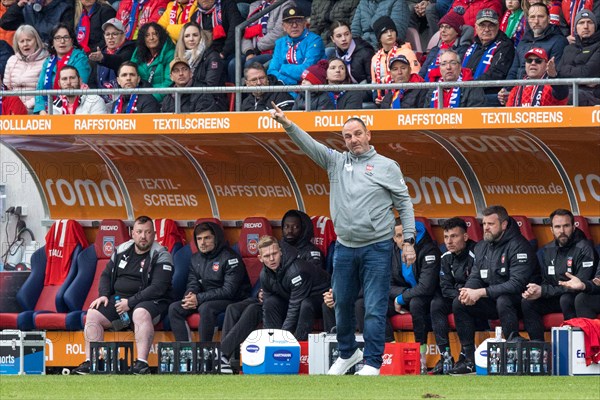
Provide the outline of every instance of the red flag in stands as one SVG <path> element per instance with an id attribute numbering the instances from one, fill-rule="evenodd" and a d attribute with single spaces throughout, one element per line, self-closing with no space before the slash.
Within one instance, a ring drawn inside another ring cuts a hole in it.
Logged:
<path id="1" fill-rule="evenodd" d="M 69 220 L 63 219 L 54 223 L 45 237 L 47 262 L 44 285 L 59 285 L 63 283 L 68 274 L 70 266 L 72 262 L 72 255 L 78 244 L 85 248 L 89 245 L 85 235 L 83 229 L 79 223 L 74 220 Z"/>

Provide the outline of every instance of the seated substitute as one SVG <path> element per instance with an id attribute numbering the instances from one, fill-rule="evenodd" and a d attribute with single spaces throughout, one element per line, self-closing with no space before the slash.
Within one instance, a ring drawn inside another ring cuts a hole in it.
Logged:
<path id="1" fill-rule="evenodd" d="M 521 304 L 525 329 L 528 333 L 531 340 L 544 341 L 544 328 L 542 316 L 551 313 L 562 312 L 565 320 L 576 318 L 575 302 L 576 294 L 559 285 L 560 280 L 568 280 L 566 273 L 574 274 L 582 281 L 590 281 L 594 274 L 594 249 L 581 230 L 575 227 L 573 214 L 569 210 L 557 209 L 550 214 L 551 228 L 554 240 L 543 247 L 543 263 L 541 267 L 542 284 L 530 283 L 522 294 Z"/>
<path id="2" fill-rule="evenodd" d="M 102 342 L 105 329 L 122 330 L 126 327 L 119 314 L 128 313 L 130 320 L 133 324 L 137 351 L 137 359 L 133 367 L 133 374 L 146 374 L 150 372 L 147 360 L 154 336 L 154 325 L 160 321 L 165 314 L 171 301 L 173 264 L 171 255 L 167 249 L 155 242 L 154 222 L 147 216 L 140 216 L 135 220 L 132 232 L 132 240 L 117 246 L 100 278 L 99 287 L 99 297 L 90 304 L 84 330 L 86 360 L 72 371 L 77 374 L 88 374 L 91 368 L 90 357 L 90 342 Z M 116 304 L 114 296 L 118 296 L 122 299 Z"/>
<path id="3" fill-rule="evenodd" d="M 185 318 L 197 312 L 200 314 L 200 322 L 198 327 L 200 343 L 212 341 L 219 313 L 225 312 L 228 305 L 247 298 L 250 293 L 250 281 L 242 258 L 227 245 L 223 229 L 217 224 L 210 222 L 204 222 L 197 225 L 194 230 L 194 237 L 199 251 L 192 255 L 186 291 L 182 300 L 172 303 L 169 308 L 169 317 L 172 330 L 177 341 L 191 341 L 191 333 Z"/>
<path id="4" fill-rule="evenodd" d="M 275 238 L 268 236 L 262 236 L 258 242 L 259 258 L 264 266 L 260 276 L 261 285 L 263 289 L 263 322 L 264 328 L 282 329 L 292 332 L 298 340 L 307 340 L 315 319 L 321 317 L 321 309 L 323 301 L 323 295 L 331 286 L 329 274 L 320 267 L 297 258 L 297 250 L 284 242 L 280 245 Z"/>
<path id="5" fill-rule="evenodd" d="M 594 279 L 587 281 L 581 281 L 578 277 L 567 272 L 565 275 L 570 280 L 566 281 L 560 281 L 559 284 L 569 290 L 581 292 L 577 296 L 575 300 L 576 317 L 595 319 L 600 312 L 600 265 L 598 262 L 598 254 L 596 254 L 596 273 Z"/>
<path id="6" fill-rule="evenodd" d="M 476 243 L 468 237 L 466 222 L 458 217 L 447 219 L 442 225 L 444 240 L 447 250 L 441 257 L 440 282 L 441 291 L 436 293 L 431 303 L 431 311 L 432 326 L 435 336 L 439 354 L 443 354 L 450 346 L 448 317 L 452 312 L 453 301 L 458 297 L 460 289 L 464 287 L 469 276 L 475 260 L 473 251 Z M 443 361 L 441 357 L 431 372 L 435 375 L 443 373 Z"/>
<path id="7" fill-rule="evenodd" d="M 289 210 L 284 215 L 282 219 L 282 240 L 296 249 L 299 259 L 309 262 L 321 268 L 324 268 L 324 259 L 320 251 L 312 242 L 314 235 L 314 228 L 310 217 L 304 212 L 297 210 Z"/>
<path id="8" fill-rule="evenodd" d="M 502 206 L 494 205 L 482 210 L 484 239 L 474 247 L 475 263 L 466 283 L 452 303 L 457 331 L 462 348 L 461 354 L 455 366 L 449 373 L 454 374 L 467 374 L 475 372 L 474 356 L 475 348 L 474 340 L 476 319 L 499 319 L 506 339 L 519 333 L 519 310 L 521 294 L 524 290 L 533 272 L 537 270 L 537 263 L 533 248 L 521 233 L 517 223 Z"/>

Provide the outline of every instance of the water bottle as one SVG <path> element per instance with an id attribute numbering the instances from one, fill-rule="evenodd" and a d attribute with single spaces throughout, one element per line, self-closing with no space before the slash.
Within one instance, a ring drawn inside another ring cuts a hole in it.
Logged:
<path id="1" fill-rule="evenodd" d="M 125 312 L 119 315 L 119 316 L 124 328 L 130 325 L 130 318 L 127 312 Z M 120 296 L 115 296 L 115 303 L 118 304 L 121 300 Z"/>
<path id="2" fill-rule="evenodd" d="M 452 368 L 452 359 L 449 347 L 446 347 L 445 351 L 443 354 L 443 373 L 444 375 L 449 374 L 449 372 Z"/>
<path id="3" fill-rule="evenodd" d="M 423 343 L 420 347 L 420 374 L 423 375 L 427 375 L 428 373 L 427 369 L 426 356 L 427 345 Z"/>

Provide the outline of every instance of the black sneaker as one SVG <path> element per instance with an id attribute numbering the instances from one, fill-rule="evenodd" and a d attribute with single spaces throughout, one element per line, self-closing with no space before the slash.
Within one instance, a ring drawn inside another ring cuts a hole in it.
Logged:
<path id="1" fill-rule="evenodd" d="M 220 366 L 220 370 L 221 374 L 233 374 L 233 370 L 229 360 L 224 356 L 221 357 Z"/>
<path id="2" fill-rule="evenodd" d="M 135 362 L 132 370 L 134 375 L 141 375 L 148 374 L 150 373 L 150 369 L 148 363 L 145 362 L 140 360 L 136 360 Z"/>
<path id="3" fill-rule="evenodd" d="M 433 369 L 428 373 L 431 375 L 442 375 L 443 373 L 443 361 L 441 358 L 436 364 Z"/>
<path id="4" fill-rule="evenodd" d="M 72 370 L 72 373 L 75 374 L 85 375 L 90 373 L 91 364 L 89 360 L 86 360 L 77 367 Z"/>
<path id="5" fill-rule="evenodd" d="M 449 374 L 454 375 L 475 374 L 475 366 L 474 362 L 470 359 L 469 358 L 465 358 L 465 359 L 458 362 L 455 365 L 450 371 Z"/>

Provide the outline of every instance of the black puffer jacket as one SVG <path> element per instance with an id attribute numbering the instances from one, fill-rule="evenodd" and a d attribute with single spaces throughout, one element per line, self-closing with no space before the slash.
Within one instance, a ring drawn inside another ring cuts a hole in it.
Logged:
<path id="1" fill-rule="evenodd" d="M 372 79 L 371 74 L 371 61 L 375 53 L 375 49 L 370 44 L 360 37 L 353 37 L 355 44 L 355 46 L 350 63 L 350 74 L 358 84 L 364 81 L 370 84 Z M 346 53 L 337 47 L 335 49 L 337 58 L 341 58 Z"/>
<path id="2" fill-rule="evenodd" d="M 330 288 L 330 275 L 323 269 L 305 261 L 298 259 L 295 248 L 281 241 L 282 258 L 282 262 L 279 268 L 275 271 L 263 266 L 260 276 L 261 285 L 264 292 L 264 298 L 266 303 L 268 297 L 275 295 L 287 300 L 289 300 L 287 315 L 281 329 L 290 331 L 294 331 L 297 325 L 300 314 L 300 309 L 302 301 L 311 296 L 320 295 L 325 292 Z"/>
<path id="3" fill-rule="evenodd" d="M 211 229 L 215 237 L 215 248 L 207 253 L 198 252 L 192 255 L 186 293 L 195 293 L 199 304 L 213 300 L 243 300 L 249 296 L 251 289 L 250 281 L 242 258 L 227 245 L 222 227 L 211 222 L 205 222 Z M 194 229 L 194 239 L 199 233 L 199 224 Z"/>
<path id="4" fill-rule="evenodd" d="M 413 288 L 403 274 L 402 267 L 401 253 L 399 248 L 395 244 L 393 253 L 392 264 L 391 284 L 389 297 L 392 301 L 402 294 L 402 300 L 399 304 L 407 304 L 413 297 L 424 296 L 433 296 L 439 284 L 439 276 L 441 252 L 428 233 L 422 223 L 417 221 L 415 224 L 417 232 L 417 238 L 415 248 L 417 258 L 412 267 L 412 271 L 417 283 Z"/>
<path id="5" fill-rule="evenodd" d="M 225 86 L 226 74 L 226 67 L 218 52 L 209 47 L 204 53 L 201 60 L 195 68 L 193 76 L 194 81 L 193 86 L 198 87 L 208 87 Z M 203 97 L 212 97 L 212 105 L 207 109 L 203 109 L 204 112 L 228 111 L 227 97 L 225 94 L 217 93 L 212 94 L 207 94 Z"/>
<path id="6" fill-rule="evenodd" d="M 453 299 L 458 296 L 460 290 L 465 284 L 471 272 L 475 260 L 473 251 L 476 244 L 474 241 L 469 239 L 466 244 L 466 248 L 461 253 L 457 255 L 448 251 L 442 255 L 441 259 L 440 280 L 440 284 L 442 296 L 446 298 Z"/>
<path id="7" fill-rule="evenodd" d="M 154 242 L 147 254 L 140 276 L 141 283 L 139 291 L 132 296 L 127 298 L 129 308 L 134 309 L 138 303 L 145 301 L 172 301 L 172 287 L 173 263 L 171 255 L 164 247 Z M 99 282 L 99 296 L 104 296 L 109 297 L 115 294 L 115 283 L 117 276 L 117 267 L 134 253 L 134 242 L 131 240 L 118 246 L 116 250 L 112 255 L 109 261 L 101 275 Z"/>
<path id="8" fill-rule="evenodd" d="M 543 250 L 543 264 L 541 268 L 542 284 L 541 282 L 542 297 L 547 298 L 559 296 L 568 291 L 557 283 L 568 279 L 565 274 L 567 272 L 577 276 L 580 280 L 584 282 L 592 279 L 594 275 L 596 259 L 594 250 L 591 244 L 580 229 L 576 228 L 566 245 L 562 247 L 558 246 L 555 240 L 547 244 Z"/>
<path id="9" fill-rule="evenodd" d="M 283 240 L 288 244 L 294 247 L 297 251 L 297 257 L 302 260 L 307 261 L 321 268 L 324 268 L 324 259 L 319 249 L 311 242 L 314 237 L 314 230 L 312 222 L 309 216 L 304 212 L 297 210 L 289 210 L 284 215 L 282 219 L 282 228 L 286 217 L 295 217 L 300 219 L 301 226 L 300 227 L 301 232 L 299 236 L 296 240 L 287 237 L 283 237 Z"/>
<path id="10" fill-rule="evenodd" d="M 530 278 L 538 269 L 536 256 L 532 247 L 527 240 L 521 233 L 515 220 L 509 217 L 507 228 L 501 238 L 495 242 L 480 241 L 475 247 L 474 251 L 475 257 L 475 263 L 465 287 L 474 289 L 485 288 L 487 296 L 495 300 L 501 295 L 520 295 L 525 289 Z"/>
<path id="11" fill-rule="evenodd" d="M 288 92 L 267 92 L 256 98 L 253 94 L 249 94 L 242 102 L 241 109 L 243 111 L 264 111 L 272 109 L 271 101 L 284 111 L 291 110 L 294 104 L 294 99 L 290 96 Z M 268 85 L 273 86 L 281 85 L 274 76 L 270 75 L 268 77 L 269 81 Z"/>
<path id="12" fill-rule="evenodd" d="M 581 39 L 577 34 L 575 37 L 576 42 L 565 47 L 560 63 L 558 65 L 558 73 L 560 78 L 587 78 L 600 77 L 600 31 L 596 31 L 593 35 L 585 39 Z"/>

